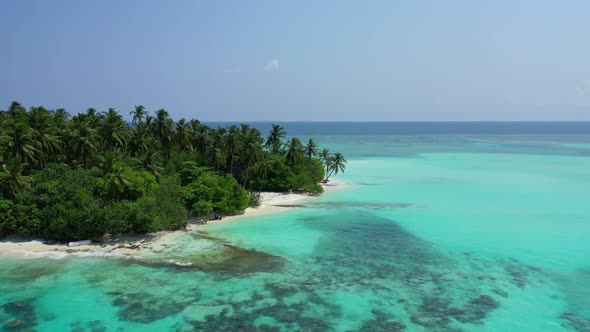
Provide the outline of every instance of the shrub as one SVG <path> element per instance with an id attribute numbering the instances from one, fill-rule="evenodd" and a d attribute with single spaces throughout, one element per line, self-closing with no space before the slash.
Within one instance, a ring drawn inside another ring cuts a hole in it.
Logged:
<path id="1" fill-rule="evenodd" d="M 303 190 L 313 195 L 318 195 L 324 192 L 323 186 L 318 183 L 313 183 L 311 184 L 307 184 L 302 187 L 302 191 Z"/>
<path id="2" fill-rule="evenodd" d="M 212 202 L 210 201 L 204 200 L 200 200 L 193 204 L 193 208 L 192 213 L 197 216 L 200 215 L 204 215 L 209 214 L 213 212 L 214 206 Z"/>
<path id="3" fill-rule="evenodd" d="M 31 190 L 17 196 L 14 212 L 17 216 L 17 234 L 29 236 L 40 235 L 47 238 L 60 240 L 81 239 L 91 237 L 96 237 L 99 231 L 94 223 L 94 216 L 99 207 L 99 201 L 93 197 L 95 179 L 88 170 L 80 169 L 72 169 L 68 166 L 63 164 L 50 164 L 40 172 L 34 175 Z"/>
<path id="4" fill-rule="evenodd" d="M 185 206 L 192 211 L 193 215 L 200 215 L 214 212 L 219 213 L 233 214 L 241 211 L 248 207 L 249 199 L 247 192 L 241 187 L 232 175 L 228 174 L 221 176 L 210 173 L 203 173 L 182 189 L 182 196 Z"/>
<path id="5" fill-rule="evenodd" d="M 279 155 L 272 155 L 268 157 L 273 168 L 266 170 L 262 169 L 261 163 L 257 163 L 252 167 L 253 177 L 250 183 L 250 190 L 278 191 L 279 192 L 288 190 L 294 188 L 292 186 L 295 175 L 289 166 L 287 165 L 284 157 Z"/>
<path id="6" fill-rule="evenodd" d="M 16 228 L 17 221 L 14 216 L 13 209 L 13 203 L 9 200 L 7 200 L 0 198 L 0 237 L 10 234 L 15 232 Z"/>
<path id="7" fill-rule="evenodd" d="M 256 207 L 260 206 L 261 202 L 261 197 L 259 192 L 254 192 L 252 191 L 248 193 L 249 199 L 249 206 L 252 207 Z"/>

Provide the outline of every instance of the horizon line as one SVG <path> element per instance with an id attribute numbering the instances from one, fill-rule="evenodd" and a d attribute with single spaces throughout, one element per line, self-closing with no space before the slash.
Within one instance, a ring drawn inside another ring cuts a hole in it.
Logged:
<path id="1" fill-rule="evenodd" d="M 208 123 L 586 123 L 590 124 L 590 120 L 376 120 L 372 121 L 360 120 L 338 120 L 334 121 L 320 120 L 199 120 L 204 123 L 210 122 Z"/>

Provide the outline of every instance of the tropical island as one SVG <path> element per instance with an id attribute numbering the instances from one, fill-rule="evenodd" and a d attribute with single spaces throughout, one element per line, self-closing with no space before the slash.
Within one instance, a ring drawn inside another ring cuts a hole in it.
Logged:
<path id="1" fill-rule="evenodd" d="M 28 109 L 14 101 L 6 111 L 0 111 L 0 236 L 39 237 L 56 241 L 99 240 L 120 234 L 143 234 L 166 230 L 184 229 L 191 218 L 215 218 L 219 216 L 239 214 L 248 207 L 259 205 L 261 191 L 284 192 L 293 191 L 316 195 L 324 192 L 320 183 L 345 170 L 346 162 L 343 154 L 320 148 L 312 137 L 304 144 L 298 137 L 291 137 L 284 143 L 287 134 L 282 126 L 273 124 L 266 139 L 257 129 L 245 124 L 211 128 L 195 119 L 174 121 L 164 109 L 158 109 L 152 117 L 144 106 L 137 106 L 130 113 L 132 120 L 129 124 L 115 108 L 100 112 L 93 108 L 73 116 L 64 109 L 49 110 L 41 106 Z"/>

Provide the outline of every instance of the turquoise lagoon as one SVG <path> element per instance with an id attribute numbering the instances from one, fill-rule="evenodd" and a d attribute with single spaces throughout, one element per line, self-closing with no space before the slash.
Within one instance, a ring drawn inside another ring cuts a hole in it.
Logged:
<path id="1" fill-rule="evenodd" d="M 25 322 L 22 327 L 4 330 L 71 331 L 442 331 L 590 331 L 590 157 L 589 136 L 442 135 L 438 136 L 354 136 L 316 136 L 322 145 L 345 153 L 349 161 L 347 172 L 334 177 L 342 185 L 285 213 L 247 218 L 205 226 L 174 240 L 165 251 L 138 258 L 57 256 L 53 254 L 25 259 L 2 257 L 0 275 L 0 326 L 15 319 Z"/>

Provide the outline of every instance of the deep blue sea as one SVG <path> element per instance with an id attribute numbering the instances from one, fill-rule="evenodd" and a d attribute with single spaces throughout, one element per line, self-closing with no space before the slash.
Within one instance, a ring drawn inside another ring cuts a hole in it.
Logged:
<path id="1" fill-rule="evenodd" d="M 284 127 L 289 135 L 302 136 L 331 136 L 406 135 L 488 135 L 492 134 L 503 135 L 590 135 L 590 122 L 242 122 L 256 128 L 264 134 L 270 129 L 271 124 L 278 124 Z M 233 124 L 237 125 L 241 122 L 204 122 L 213 128 L 223 127 Z"/>

